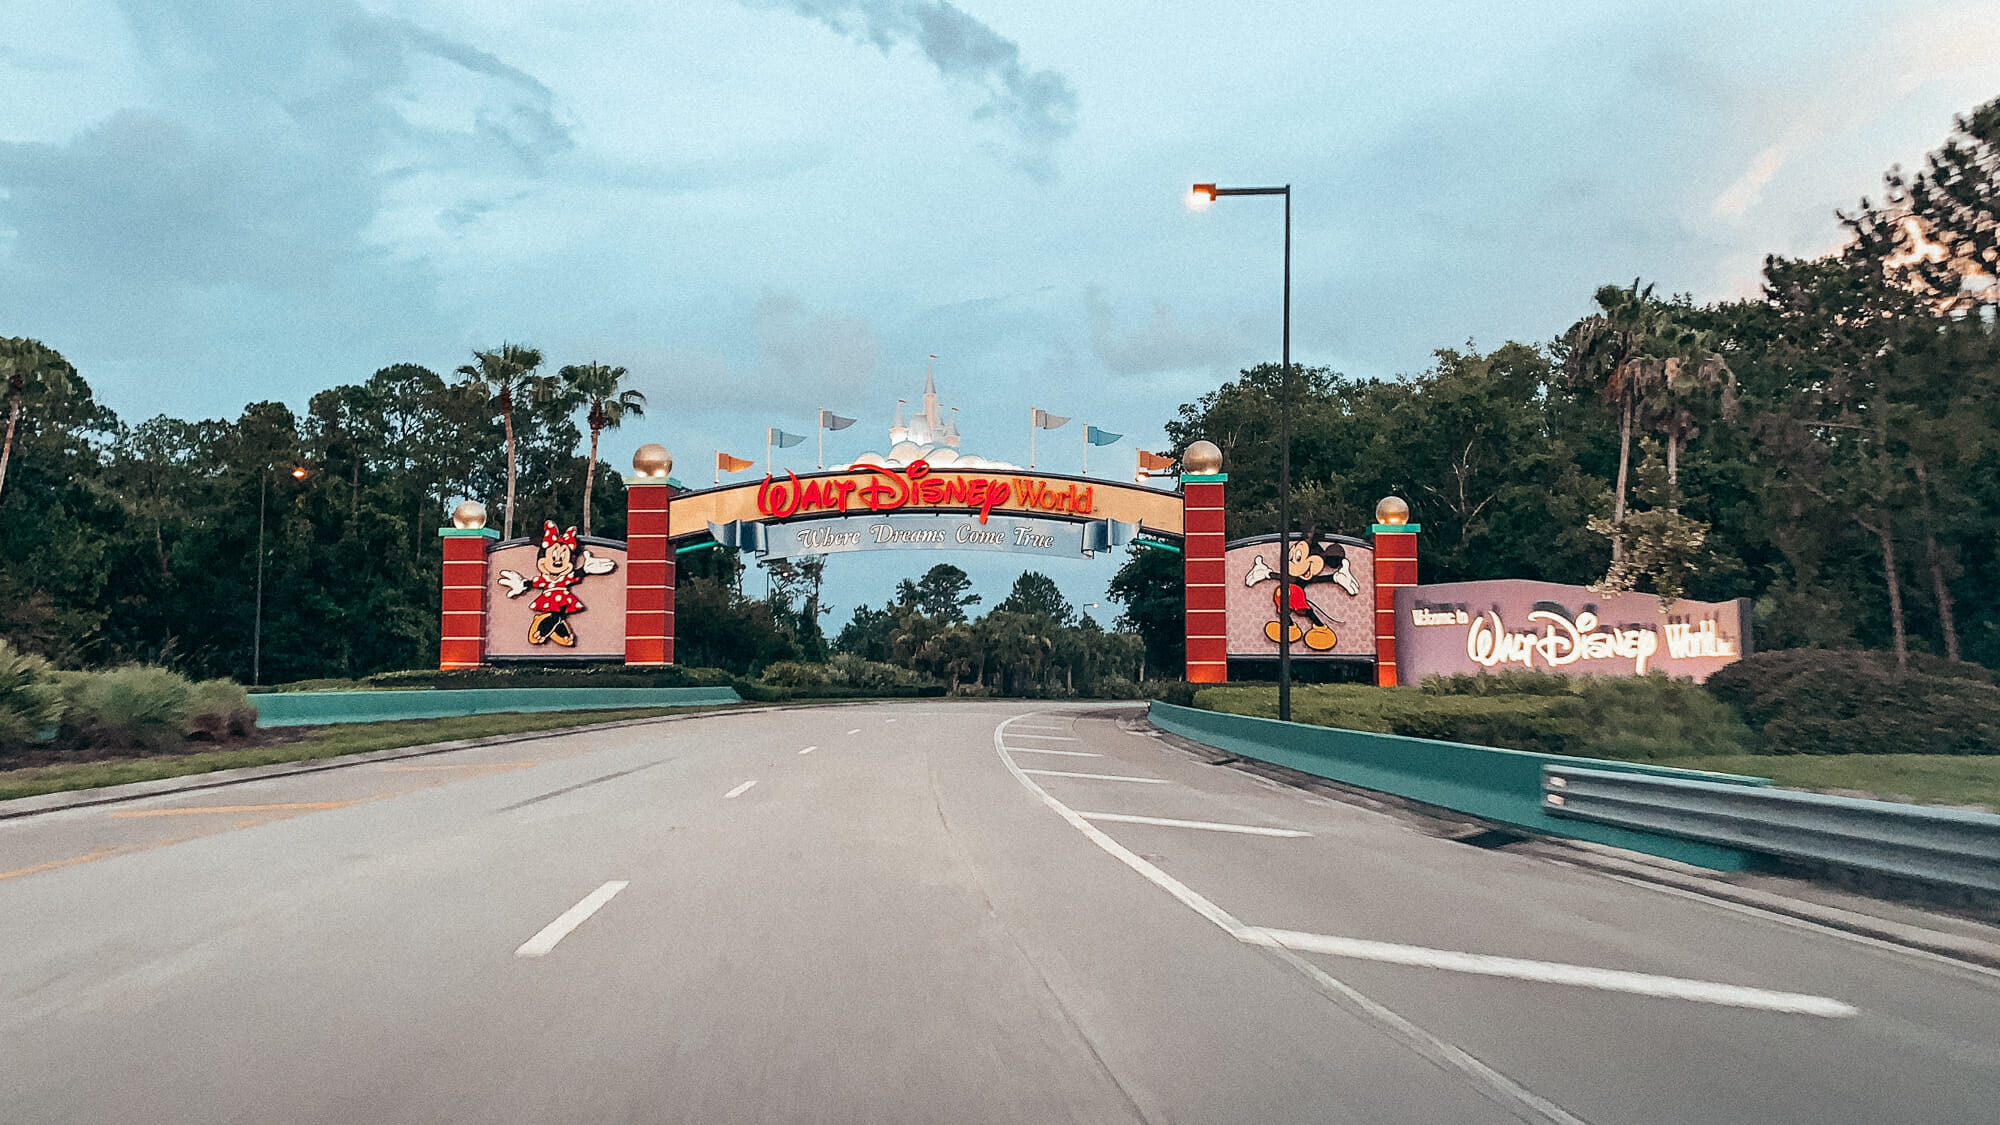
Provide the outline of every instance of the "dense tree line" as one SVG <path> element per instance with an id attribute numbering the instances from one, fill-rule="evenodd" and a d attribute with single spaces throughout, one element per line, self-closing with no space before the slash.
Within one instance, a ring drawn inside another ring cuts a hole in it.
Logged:
<path id="1" fill-rule="evenodd" d="M 1853 239 L 1845 250 L 1816 260 L 1768 258 L 1759 298 L 1705 305 L 1659 295 L 1639 282 L 1600 289 L 1595 312 L 1546 345 L 1439 351 L 1432 369 L 1408 381 L 1346 380 L 1320 368 L 1293 371 L 1295 529 L 1361 530 L 1380 496 L 1403 495 L 1421 526 L 1423 581 L 1515 576 L 1704 599 L 1754 597 L 1759 647 L 1881 647 L 1901 661 L 1911 649 L 2000 668 L 2000 458 L 2000 101 L 1959 120 L 1951 138 L 1915 175 L 1890 174 L 1885 195 L 1841 216 Z M 1181 448 L 1200 438 L 1219 444 L 1230 476 L 1228 533 L 1270 532 L 1276 523 L 1275 365 L 1263 365 L 1183 408 L 1168 430 Z M 1170 566 L 1136 556 L 1119 576 L 1131 621 L 1165 660 L 1173 608 Z"/>
<path id="2" fill-rule="evenodd" d="M 436 532 L 459 497 L 504 497 L 512 475 L 533 482 L 513 503 L 494 504 L 494 522 L 536 528 L 543 518 L 581 524 L 585 491 L 590 488 L 595 531 L 622 534 L 623 484 L 619 474 L 575 455 L 585 426 L 635 404 L 593 364 L 544 375 L 539 354 L 514 346 L 476 354 L 472 372 L 453 380 L 418 365 L 400 364 L 314 395 L 303 416 L 276 402 L 251 403 L 236 420 L 188 421 L 162 416 L 129 425 L 96 400 L 88 383 L 52 350 L 31 339 L 0 340 L 0 369 L 14 379 L 15 420 L 0 483 L 0 520 L 16 547 L 0 566 L 0 598 L 9 608 L 3 634 L 19 647 L 69 665 L 162 662 L 201 677 L 222 675 L 271 682 L 422 666 L 435 660 L 440 556 Z M 256 627 L 260 526 L 262 542 L 262 637 Z"/>

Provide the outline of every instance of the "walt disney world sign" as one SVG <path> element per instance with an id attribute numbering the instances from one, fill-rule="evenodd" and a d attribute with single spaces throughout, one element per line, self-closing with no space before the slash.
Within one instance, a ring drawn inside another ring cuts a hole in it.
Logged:
<path id="1" fill-rule="evenodd" d="M 902 469 L 861 463 L 841 471 L 779 477 L 678 495 L 671 508 L 671 536 L 678 542 L 709 536 L 720 544 L 770 557 L 869 550 L 928 549 L 1010 552 L 1080 557 L 1126 543 L 1140 532 L 1177 539 L 1182 535 L 1182 503 L 1176 493 L 1091 478 L 932 467 L 921 459 Z"/>

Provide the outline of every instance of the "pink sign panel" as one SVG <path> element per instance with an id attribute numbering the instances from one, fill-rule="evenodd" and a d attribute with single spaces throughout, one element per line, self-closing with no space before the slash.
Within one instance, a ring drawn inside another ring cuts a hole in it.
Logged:
<path id="1" fill-rule="evenodd" d="M 1627 676 L 1657 672 L 1698 682 L 1752 651 L 1749 599 L 1715 603 L 1677 599 L 1668 610 L 1654 594 L 1601 595 L 1587 588 L 1524 580 L 1492 580 L 1399 588 L 1395 595 L 1397 661 L 1403 682 L 1418 683 L 1424 676 L 1526 670 L 1557 674 Z"/>
<path id="2" fill-rule="evenodd" d="M 574 547 L 560 543 L 546 549 L 539 540 L 515 541 L 497 547 L 487 555 L 486 653 L 489 658 L 563 660 L 606 658 L 625 658 L 626 549 L 622 542 L 580 536 Z"/>
<path id="3" fill-rule="evenodd" d="M 1292 538 L 1289 566 L 1292 577 L 1293 627 L 1291 654 L 1294 659 L 1371 657 L 1375 654 L 1373 549 L 1363 541 L 1346 536 L 1316 535 L 1309 544 L 1301 537 Z M 1277 658 L 1278 650 L 1279 543 L 1276 534 L 1234 541 L 1224 551 L 1228 653 L 1231 658 Z"/>

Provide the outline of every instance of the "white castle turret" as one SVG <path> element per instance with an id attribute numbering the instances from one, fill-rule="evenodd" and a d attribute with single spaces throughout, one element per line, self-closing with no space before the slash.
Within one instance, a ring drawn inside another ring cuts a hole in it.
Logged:
<path id="1" fill-rule="evenodd" d="M 890 449 L 885 453 L 871 452 L 857 457 L 855 463 L 900 466 L 922 459 L 940 467 L 1011 469 L 1016 467 L 1008 463 L 960 454 L 961 436 L 957 422 L 957 408 L 942 406 L 936 388 L 934 364 L 927 369 L 920 410 L 908 412 L 909 399 L 898 399 L 889 434 Z"/>

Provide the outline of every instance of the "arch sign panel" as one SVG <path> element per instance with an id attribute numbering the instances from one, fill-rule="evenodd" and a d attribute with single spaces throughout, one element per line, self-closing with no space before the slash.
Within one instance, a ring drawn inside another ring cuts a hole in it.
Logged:
<path id="1" fill-rule="evenodd" d="M 933 469 L 921 459 L 904 468 L 858 464 L 845 471 L 778 477 L 675 497 L 671 526 L 675 540 L 691 540 L 705 533 L 719 544 L 768 558 L 884 550 L 946 550 L 1017 553 L 1047 558 L 1086 558 L 1129 542 L 1141 531 L 1178 538 L 1182 529 L 1177 494 L 1096 479 L 979 470 Z"/>

